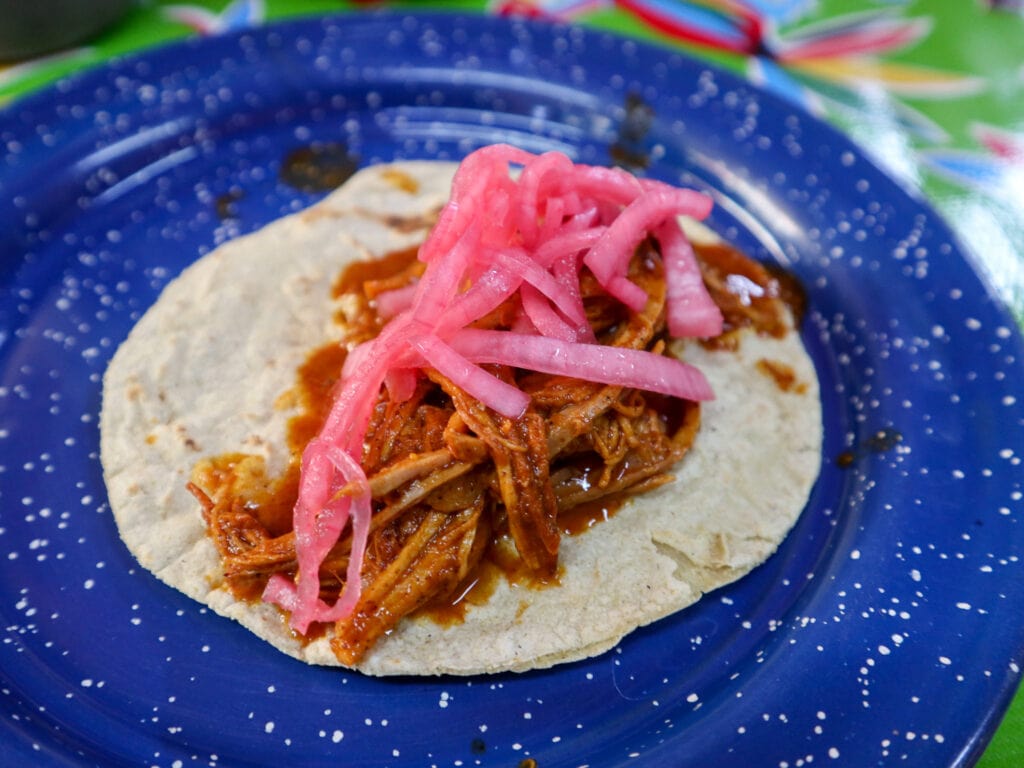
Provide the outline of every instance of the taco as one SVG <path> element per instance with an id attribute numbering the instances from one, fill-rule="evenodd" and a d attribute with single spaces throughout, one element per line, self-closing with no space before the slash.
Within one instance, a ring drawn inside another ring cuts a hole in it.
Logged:
<path id="1" fill-rule="evenodd" d="M 119 534 L 138 562 L 160 579 L 306 663 L 347 666 L 374 675 L 473 674 L 541 668 L 606 652 L 630 631 L 680 610 L 761 564 L 787 535 L 807 501 L 819 470 L 822 430 L 817 375 L 796 331 L 797 303 L 783 278 L 744 257 L 680 214 L 701 218 L 711 201 L 615 170 L 574 165 L 564 157 L 491 146 L 461 164 L 404 161 L 367 167 L 320 203 L 218 247 L 171 282 L 117 351 L 104 378 L 100 457 Z"/>

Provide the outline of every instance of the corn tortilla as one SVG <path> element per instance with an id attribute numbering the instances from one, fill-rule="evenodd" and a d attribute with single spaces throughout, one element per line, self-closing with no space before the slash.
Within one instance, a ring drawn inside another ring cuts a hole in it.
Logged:
<path id="1" fill-rule="evenodd" d="M 105 375 L 101 428 L 101 458 L 114 517 L 123 542 L 142 565 L 167 584 L 243 625 L 287 654 L 312 664 L 338 665 L 326 635 L 307 643 L 295 638 L 275 606 L 237 600 L 225 586 L 216 547 L 206 534 L 198 503 L 185 487 L 199 459 L 238 451 L 262 456 L 272 477 L 289 461 L 285 427 L 292 413 L 277 401 L 294 384 L 295 372 L 311 350 L 340 335 L 329 289 L 346 262 L 390 253 L 422 242 L 434 214 L 447 199 L 454 164 L 435 162 L 402 162 L 365 168 L 319 204 L 225 244 L 189 267 L 167 287 L 116 353 Z M 711 351 L 690 343 L 681 354 L 704 371 L 715 390 L 717 399 L 702 406 L 702 428 L 692 449 L 675 470 L 675 481 L 627 502 L 613 517 L 582 534 L 563 538 L 558 586 L 524 590 L 500 580 L 487 603 L 469 608 L 464 622 L 442 625 L 423 617 L 408 618 L 372 648 L 355 668 L 372 675 L 472 674 L 535 669 L 589 657 L 610 649 L 627 633 L 691 605 L 707 592 L 745 575 L 774 552 L 802 511 L 818 473 L 821 457 L 822 424 L 816 372 L 795 331 L 778 340 L 746 333 L 737 352 Z M 785 391 L 757 366 L 764 358 L 790 367 L 801 386 Z"/>

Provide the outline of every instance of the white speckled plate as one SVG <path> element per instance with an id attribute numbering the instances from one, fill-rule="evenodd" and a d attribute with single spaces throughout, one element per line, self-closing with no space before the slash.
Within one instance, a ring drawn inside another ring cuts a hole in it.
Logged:
<path id="1" fill-rule="evenodd" d="M 883 175 L 839 134 L 734 78 L 674 54 L 598 33 L 483 17 L 349 16 L 200 41 L 115 63 L 22 102 L 0 117 L 0 740 L 2 765 L 65 766 L 514 766 L 763 766 L 968 765 L 976 759 L 1018 682 L 1024 639 L 1022 486 L 1024 347 L 1015 326 L 937 216 Z M 719 200 L 712 226 L 746 250 L 790 268 L 808 289 L 810 308 L 803 331 L 822 378 L 827 416 L 821 479 L 796 529 L 769 563 L 688 611 L 635 633 L 603 657 L 542 672 L 470 679 L 377 679 L 301 665 L 165 587 L 136 565 L 120 543 L 107 506 L 97 453 L 100 377 L 114 349 L 171 276 L 220 242 L 311 203 L 322 193 L 299 188 L 292 151 L 319 146 L 321 167 L 405 157 L 455 158 L 495 140 L 567 151 L 581 161 L 646 163 L 649 175 L 706 188 Z"/>

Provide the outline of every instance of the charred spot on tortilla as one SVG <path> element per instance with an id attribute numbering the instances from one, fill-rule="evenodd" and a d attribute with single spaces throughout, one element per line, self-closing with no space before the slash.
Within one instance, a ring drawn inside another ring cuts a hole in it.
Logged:
<path id="1" fill-rule="evenodd" d="M 762 357 L 757 363 L 757 369 L 774 380 L 781 390 L 801 392 L 806 389 L 806 384 L 798 380 L 794 371 L 788 364 Z"/>
<path id="2" fill-rule="evenodd" d="M 391 228 L 401 232 L 410 233 L 425 230 L 436 221 L 438 211 L 432 211 L 426 216 L 418 216 L 410 217 L 392 214 L 384 216 L 363 208 L 359 208 L 358 213 L 369 218 L 374 218 Z"/>
<path id="3" fill-rule="evenodd" d="M 403 172 L 400 169 L 393 168 L 385 170 L 382 174 L 382 178 L 393 185 L 394 187 L 411 195 L 416 195 L 419 191 L 419 185 L 415 178 Z"/>
<path id="4" fill-rule="evenodd" d="M 397 375 L 375 391 L 358 434 L 360 481 L 334 479 L 327 507 L 365 492 L 370 504 L 363 545 L 351 516 L 313 561 L 302 551 L 296 514 L 310 447 L 325 436 L 354 368 L 373 362 L 373 344 L 405 344 L 389 330 L 433 276 L 432 261 L 459 255 L 460 235 L 437 250 L 453 215 L 444 204 L 461 189 L 457 168 L 447 163 L 405 162 L 365 168 L 318 205 L 216 249 L 173 282 L 120 348 L 105 378 L 101 454 L 117 526 L 128 548 L 157 576 L 306 663 L 350 666 L 370 674 L 470 674 L 540 668 L 601 653 L 633 629 L 681 609 L 751 570 L 775 550 L 803 508 L 820 465 L 821 423 L 816 374 L 793 326 L 800 307 L 784 276 L 748 260 L 716 239 L 693 236 L 693 270 L 717 311 L 724 340 L 674 338 L 670 331 L 692 323 L 673 306 L 687 245 L 661 222 L 614 272 L 601 260 L 585 263 L 601 234 L 574 235 L 579 297 L 586 325 L 572 324 L 575 309 L 507 242 L 493 264 L 470 269 L 426 319 L 448 325 L 444 342 L 528 406 L 514 415 L 486 388 L 470 395 L 475 379 L 445 366 L 445 348 L 428 339 L 409 341 L 433 359 L 412 379 Z M 590 335 L 585 346 L 624 350 L 703 372 L 715 399 L 702 401 L 647 389 L 650 383 L 589 381 L 531 367 L 552 350 L 576 352 L 580 343 L 547 338 L 534 321 L 548 331 Z M 540 176 L 544 163 L 605 193 L 635 195 L 640 186 L 676 201 L 673 192 L 610 169 L 595 169 L 514 151 L 525 166 L 514 184 Z M 155 424 L 182 425 L 204 451 L 198 463 L 187 447 L 145 439 Z M 496 271 L 521 277 L 557 310 L 561 325 L 546 317 L 536 300 L 503 286 Z M 499 297 L 470 317 L 463 309 L 477 280 Z M 544 210 L 515 237 L 543 247 Z M 350 588 L 355 561 L 360 592 L 340 619 L 331 614 Z M 289 601 L 303 581 L 316 586 L 313 609 Z M 424 244 L 424 228 L 403 228 L 396 219 L 432 221 L 441 218 Z M 565 198 L 545 211 L 552 221 L 570 221 Z M 609 222 L 587 219 L 608 229 L 630 204 L 622 199 Z M 349 460 L 328 450 L 328 469 Z M 276 606 L 266 601 L 270 582 L 276 582 Z M 312 618 L 298 631 L 294 610 Z M 506 194 L 522 194 L 498 179 Z"/>

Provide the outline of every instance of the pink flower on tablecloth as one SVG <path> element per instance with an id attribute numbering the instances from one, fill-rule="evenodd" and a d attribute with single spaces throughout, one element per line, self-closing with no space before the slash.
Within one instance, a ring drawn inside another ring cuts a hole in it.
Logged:
<path id="1" fill-rule="evenodd" d="M 1020 13 L 1024 14 L 1024 0 L 984 0 L 984 4 L 991 10 L 1001 10 Z"/>
<path id="2" fill-rule="evenodd" d="M 1004 195 L 1014 190 L 1019 194 L 1024 191 L 1024 133 L 1005 130 L 989 124 L 979 122 L 971 125 L 970 132 L 973 139 L 981 148 L 977 150 L 935 148 L 923 150 L 919 153 L 923 165 L 935 174 L 959 186 L 970 188 L 997 195 Z"/>
<path id="3" fill-rule="evenodd" d="M 189 27 L 199 34 L 204 36 L 220 34 L 228 31 L 261 25 L 266 19 L 265 0 L 232 0 L 218 13 L 197 5 L 168 5 L 161 9 L 165 17 Z"/>

